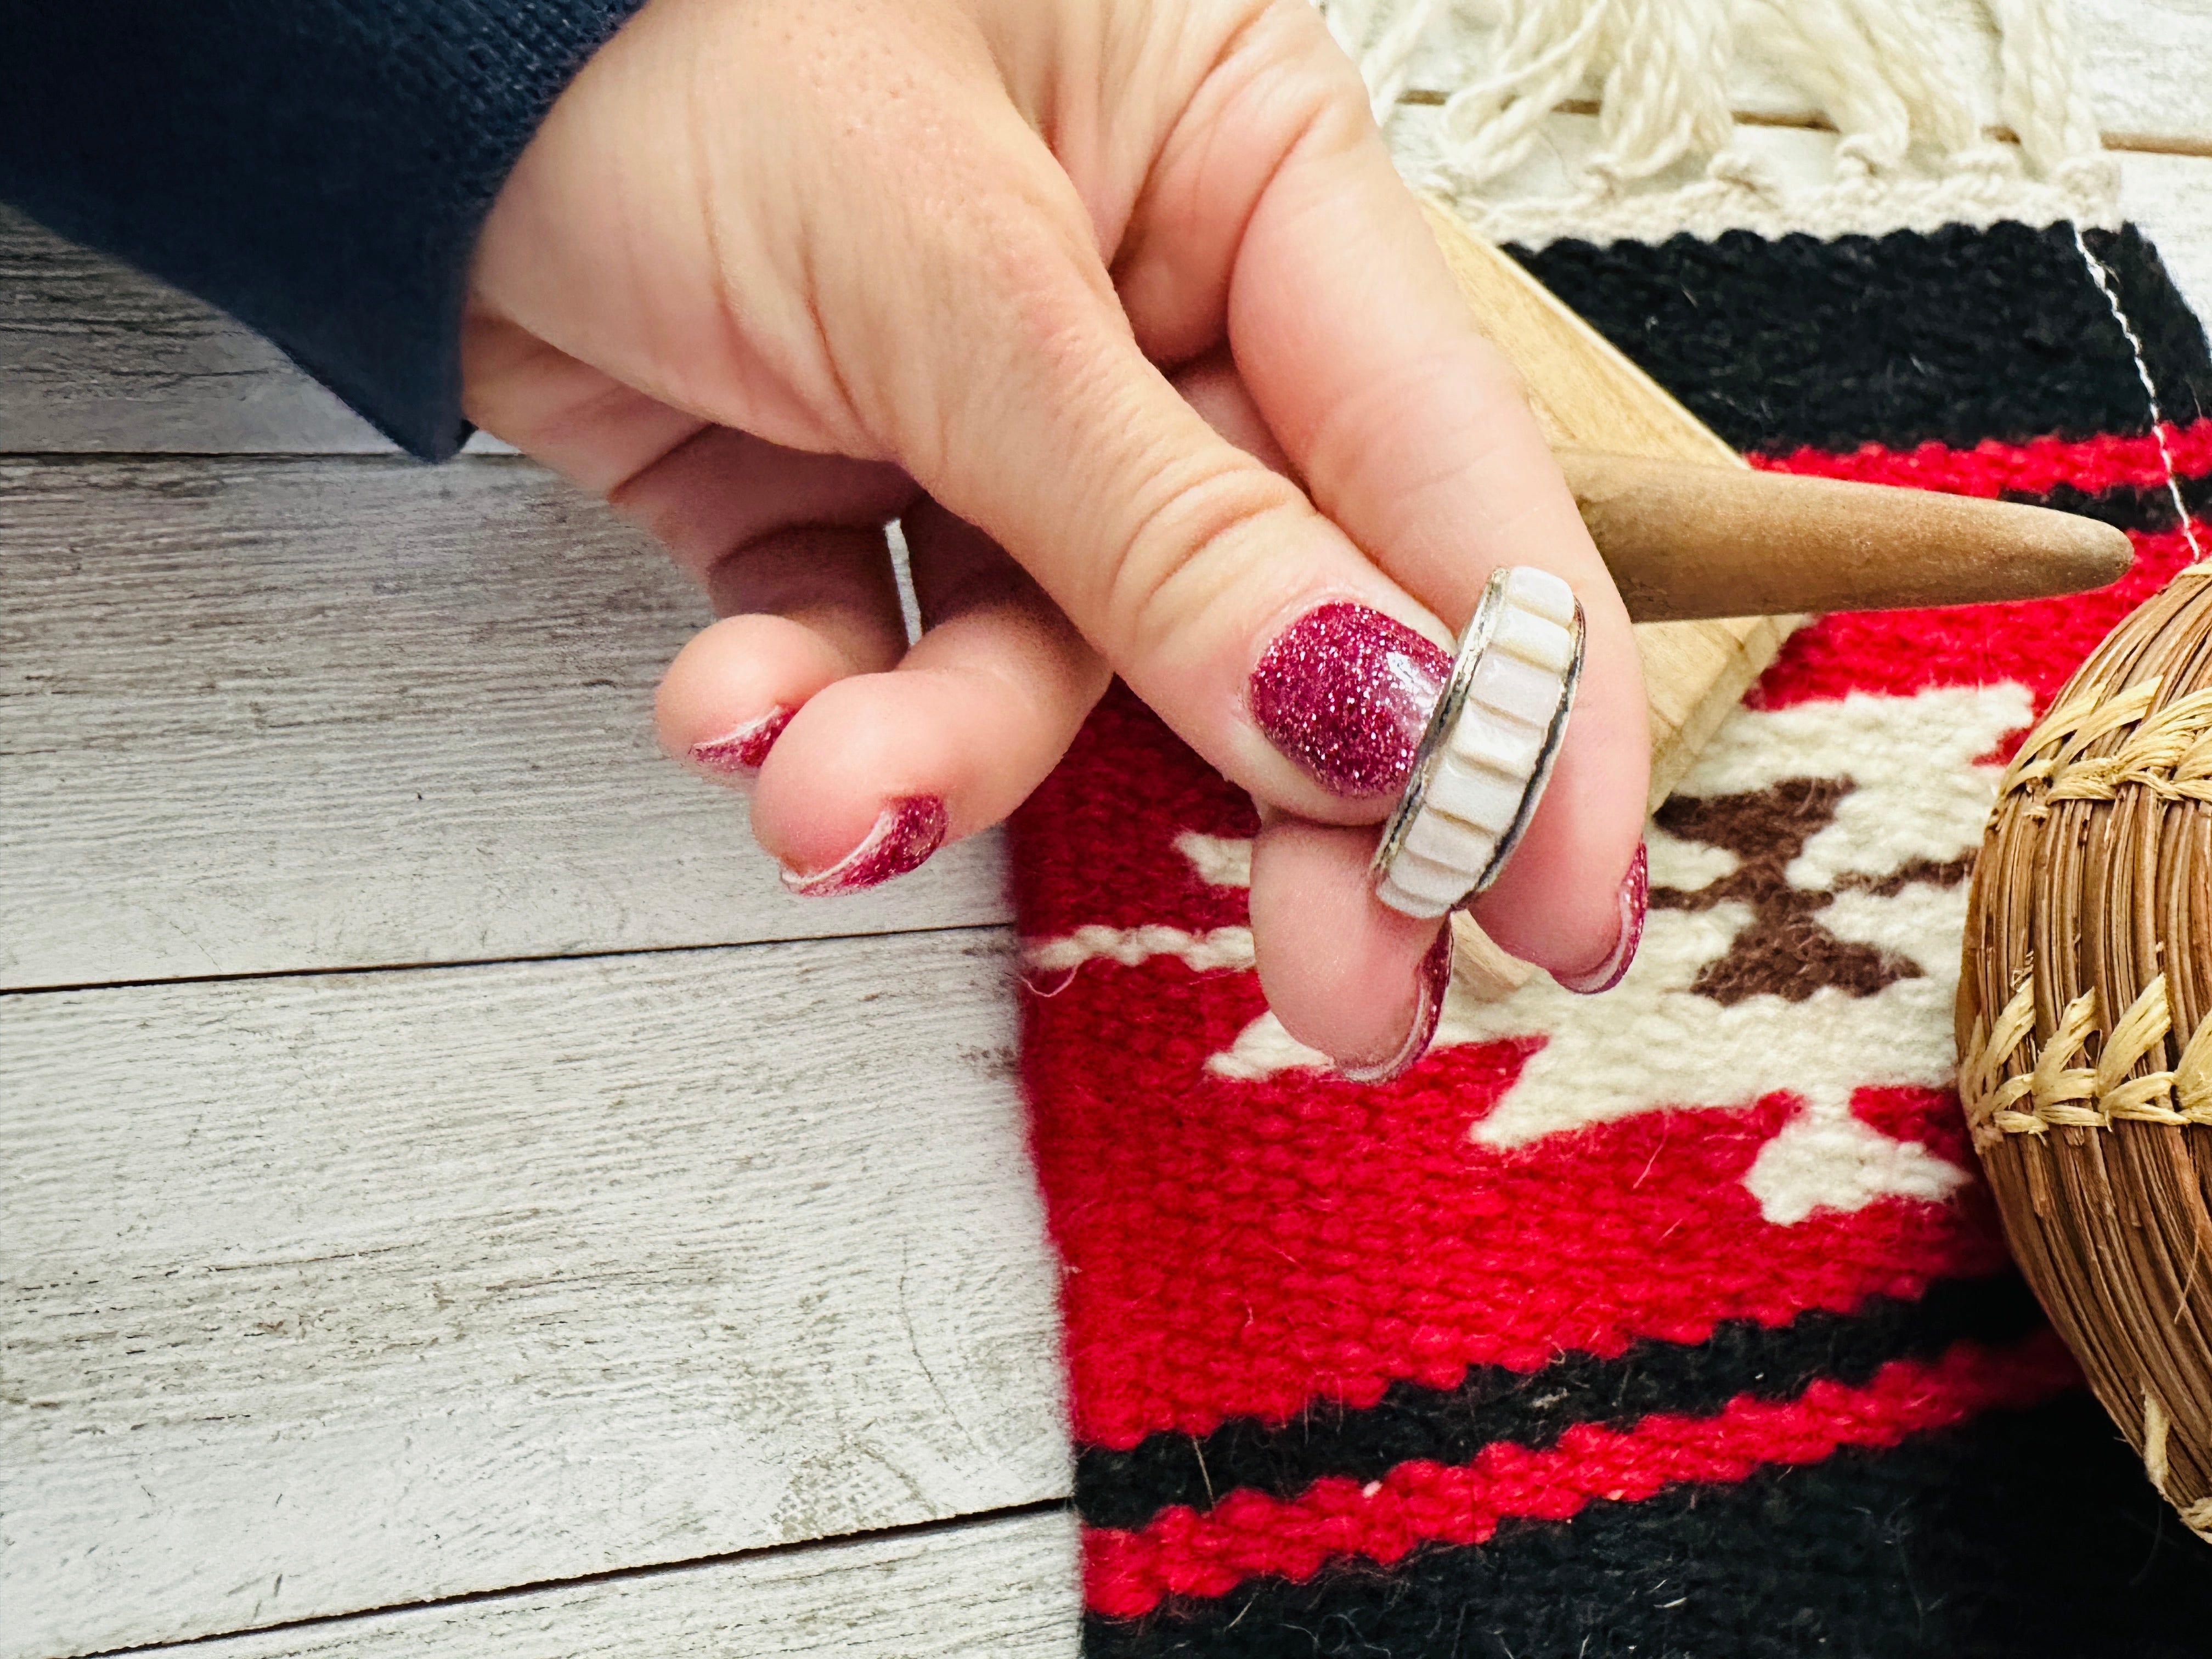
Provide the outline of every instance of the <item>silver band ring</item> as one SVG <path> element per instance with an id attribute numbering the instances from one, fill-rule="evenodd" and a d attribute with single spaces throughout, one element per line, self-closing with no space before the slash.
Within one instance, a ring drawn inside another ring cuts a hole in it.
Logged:
<path id="1" fill-rule="evenodd" d="M 1407 915 L 1426 919 L 1443 915 L 1491 884 L 1510 860 L 1540 800 L 1563 740 L 1583 662 L 1584 621 L 1581 605 L 1563 578 L 1531 567 L 1509 567 L 1493 572 L 1461 639 L 1449 679 L 1420 738 L 1410 778 L 1383 833 L 1369 872 L 1380 901 Z"/>

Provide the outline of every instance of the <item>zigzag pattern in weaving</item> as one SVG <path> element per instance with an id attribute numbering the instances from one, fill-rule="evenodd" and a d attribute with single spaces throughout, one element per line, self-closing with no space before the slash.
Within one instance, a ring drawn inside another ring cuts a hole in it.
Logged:
<path id="1" fill-rule="evenodd" d="M 2084 991 L 2068 1006 L 2051 1037 L 2039 1049 L 2030 1043 L 2036 1018 L 2033 975 L 2024 976 L 1993 1025 L 1978 1018 L 1971 1041 L 1972 1058 L 1960 1076 L 1960 1093 L 1978 1146 L 2004 1133 L 2043 1134 L 2055 1126 L 2110 1128 L 2115 1121 L 2133 1121 L 2176 1127 L 2212 1125 L 2212 1015 L 2197 1024 L 2174 1066 L 2135 1076 L 2136 1068 L 2166 1042 L 2173 1027 L 2166 975 L 2160 974 L 2147 985 L 2106 1034 L 2099 1031 L 2096 991 Z M 2075 1065 L 2093 1036 L 2101 1038 L 2095 1064 Z M 2014 1054 L 2025 1054 L 2027 1070 L 2015 1072 L 2007 1063 Z"/>
<path id="2" fill-rule="evenodd" d="M 2027 813 L 2038 818 L 2046 815 L 2051 804 L 2064 800 L 2113 801 L 2124 788 L 2141 788 L 2166 801 L 2212 803 L 2212 690 L 2199 690 L 2151 713 L 2163 681 L 2153 677 L 2118 695 L 2102 684 L 2091 686 L 2055 709 L 2030 736 L 2000 781 L 1999 796 L 2028 795 Z M 2131 726 L 2136 728 L 2114 750 L 2097 756 L 2085 752 L 2099 740 Z"/>

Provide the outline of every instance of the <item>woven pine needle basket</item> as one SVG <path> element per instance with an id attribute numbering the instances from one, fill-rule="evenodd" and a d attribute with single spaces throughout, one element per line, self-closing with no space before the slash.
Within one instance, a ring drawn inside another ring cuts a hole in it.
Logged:
<path id="1" fill-rule="evenodd" d="M 1957 1011 L 1962 1099 L 2015 1256 L 2100 1399 L 2142 1459 L 2152 1480 L 2194 1532 L 2212 1540 L 2212 563 L 2191 566 L 2113 631 L 2069 684 L 2004 775 L 1976 869 Z"/>

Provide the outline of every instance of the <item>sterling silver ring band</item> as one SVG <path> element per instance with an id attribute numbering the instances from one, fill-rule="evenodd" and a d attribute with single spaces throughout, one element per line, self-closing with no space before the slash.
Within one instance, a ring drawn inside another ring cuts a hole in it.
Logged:
<path id="1" fill-rule="evenodd" d="M 1407 915 L 1425 918 L 1442 916 L 1492 884 L 1510 858 L 1540 802 L 1564 737 L 1583 662 L 1584 623 L 1581 606 L 1564 579 L 1531 567 L 1510 567 L 1493 572 L 1462 635 L 1449 679 L 1419 743 L 1411 777 L 1385 829 L 1370 870 L 1379 900 Z"/>

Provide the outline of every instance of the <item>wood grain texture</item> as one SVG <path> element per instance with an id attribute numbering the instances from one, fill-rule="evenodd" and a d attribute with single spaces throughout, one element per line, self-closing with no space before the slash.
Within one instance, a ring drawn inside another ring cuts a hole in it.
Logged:
<path id="1" fill-rule="evenodd" d="M 2209 327 L 2212 327 L 2212 156 L 2130 155 L 2123 158 L 2122 210 L 2150 237 L 2183 296 Z M 2207 75 L 2203 83 L 2212 88 L 2212 75 Z M 2205 61 L 2212 64 L 2212 47 Z"/>
<path id="2" fill-rule="evenodd" d="M 0 462 L 0 650 L 11 667 L 0 697 L 0 986 L 17 987 L 643 948 L 1004 921 L 1009 915 L 996 836 L 952 848 L 892 892 L 828 901 L 793 899 L 750 839 L 741 797 L 688 775 L 658 755 L 649 726 L 652 689 L 669 658 L 708 613 L 645 538 L 529 463 L 488 459 L 437 468 L 368 459 Z"/>
<path id="3" fill-rule="evenodd" d="M 2212 6 L 2201 0 L 2072 0 L 2082 80 L 2100 125 L 2112 143 L 2212 154 Z"/>
<path id="4" fill-rule="evenodd" d="M 1431 202 L 1427 208 L 1431 225 L 1480 328 L 1502 348 L 1521 374 L 1539 423 L 1552 443 L 1637 456 L 1737 466 L 1744 464 L 1728 445 L 1513 261 L 1472 237 L 1447 209 Z M 1723 621 L 1641 624 L 1635 630 L 1644 669 L 1652 748 L 1650 805 L 1661 804 L 1760 672 L 1771 661 L 1795 622 L 1787 618 L 1753 617 Z"/>
<path id="5" fill-rule="evenodd" d="M 43 994 L 0 998 L 0 1198 L 9 1312 L 0 1424 L 0 1656 L 40 1659 L 688 1559 L 1062 1498 L 1068 1491 L 1051 1269 L 1013 1081 L 1010 939 L 997 930 L 569 962 Z"/>
<path id="6" fill-rule="evenodd" d="M 265 340 L 198 299 L 55 235 L 0 204 L 0 453 L 394 453 L 395 447 Z M 475 453 L 513 453 L 480 434 L 469 443 Z"/>
<path id="7" fill-rule="evenodd" d="M 0 451 L 392 452 L 392 447 L 330 392 L 295 368 L 277 349 L 196 299 L 52 235 L 8 208 L 0 207 Z"/>
<path id="8" fill-rule="evenodd" d="M 1073 1516 L 1064 1511 L 984 1520 L 884 1538 L 867 1538 L 434 1607 L 410 1608 L 146 1652 L 146 1659 L 1077 1659 L 1080 1613 Z"/>

